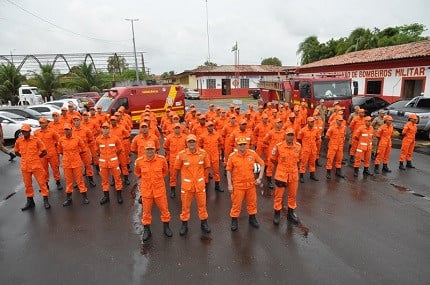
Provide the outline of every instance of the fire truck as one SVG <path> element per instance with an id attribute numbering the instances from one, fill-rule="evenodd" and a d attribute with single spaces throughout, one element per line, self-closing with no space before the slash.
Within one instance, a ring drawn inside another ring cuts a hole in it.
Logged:
<path id="1" fill-rule="evenodd" d="M 287 75 L 288 80 L 268 81 L 260 80 L 258 87 L 260 88 L 260 102 L 265 105 L 270 102 L 276 105 L 281 102 L 286 102 L 291 105 L 299 104 L 304 101 L 307 102 L 309 113 L 308 115 L 312 115 L 314 109 L 319 103 L 321 99 L 325 99 L 325 104 L 330 111 L 333 107 L 336 100 L 344 111 L 345 119 L 349 114 L 349 107 L 352 102 L 351 81 L 349 78 L 335 74 L 321 74 L 310 76 L 303 76 L 293 73 Z"/>

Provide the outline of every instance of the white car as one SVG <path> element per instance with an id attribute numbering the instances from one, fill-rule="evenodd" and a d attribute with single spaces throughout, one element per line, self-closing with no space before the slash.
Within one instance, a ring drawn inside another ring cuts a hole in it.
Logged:
<path id="1" fill-rule="evenodd" d="M 75 109 L 81 113 L 85 111 L 86 111 L 86 109 L 85 107 L 79 99 L 69 98 L 65 99 L 63 99 L 51 101 L 49 101 L 43 104 L 52 105 L 54 105 L 60 108 L 65 107 L 67 108 L 69 103 L 71 102 L 72 103 L 75 105 Z"/>
<path id="2" fill-rule="evenodd" d="M 21 130 L 20 130 L 23 124 L 28 124 L 31 126 L 32 132 L 40 127 L 38 121 L 33 119 L 27 119 L 19 115 L 18 115 L 11 113 L 4 112 L 0 112 L 0 122 L 2 126 L 4 139 L 17 139 L 21 134 Z"/>
<path id="3" fill-rule="evenodd" d="M 34 110 L 40 113 L 49 120 L 52 121 L 52 113 L 55 112 L 61 113 L 60 109 L 61 108 L 57 106 L 52 104 L 42 104 L 38 105 L 31 105 L 26 108 Z"/>
<path id="4" fill-rule="evenodd" d="M 189 88 L 184 88 L 184 97 L 187 99 L 196 99 L 196 100 L 200 99 L 200 94 L 198 90 Z"/>

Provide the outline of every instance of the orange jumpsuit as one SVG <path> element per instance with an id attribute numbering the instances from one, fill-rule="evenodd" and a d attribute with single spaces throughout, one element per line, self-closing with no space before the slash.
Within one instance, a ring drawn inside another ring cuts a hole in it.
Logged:
<path id="1" fill-rule="evenodd" d="M 181 172 L 181 196 L 182 208 L 180 216 L 181 221 L 188 221 L 190 218 L 190 209 L 193 196 L 195 198 L 198 210 L 198 216 L 200 220 L 206 220 L 208 217 L 206 206 L 205 179 L 204 180 L 205 173 L 205 169 L 210 167 L 210 162 L 209 157 L 204 150 L 197 148 L 195 152 L 193 153 L 187 148 L 179 152 L 175 161 L 175 169 Z"/>
<path id="2" fill-rule="evenodd" d="M 87 122 L 85 119 L 81 122 L 81 126 L 83 126 L 87 128 L 92 132 L 94 139 L 97 138 L 100 134 L 100 127 L 96 121 L 94 120 L 89 120 L 88 118 Z M 97 155 L 95 143 L 91 143 L 89 146 L 90 148 L 92 160 L 94 165 L 98 165 L 98 157 Z M 85 118 L 86 117 L 84 115 L 83 118 Z"/>
<path id="3" fill-rule="evenodd" d="M 226 171 L 231 172 L 233 191 L 231 194 L 232 206 L 230 212 L 230 217 L 235 218 L 239 217 L 240 215 L 243 200 L 246 199 L 246 207 L 249 215 L 255 215 L 257 212 L 257 198 L 254 173 L 254 163 L 259 163 L 263 168 L 264 162 L 258 154 L 254 150 L 247 149 L 245 153 L 243 154 L 238 151 L 231 153 L 227 162 Z"/>
<path id="4" fill-rule="evenodd" d="M 97 137 L 95 145 L 96 151 L 99 155 L 100 174 L 102 182 L 102 188 L 103 192 L 109 192 L 110 185 L 109 182 L 109 174 L 111 173 L 114 179 L 115 183 L 115 190 L 122 190 L 122 186 L 123 188 L 121 177 L 120 178 L 121 173 L 119 165 L 119 155 L 123 149 L 120 141 L 118 137 L 109 134 L 108 136 L 101 135 Z"/>
<path id="5" fill-rule="evenodd" d="M 20 137 L 16 140 L 14 148 L 15 153 L 19 153 L 21 156 L 21 167 L 22 176 L 25 188 L 25 194 L 27 198 L 34 197 L 34 189 L 32 183 L 32 176 L 34 176 L 41 190 L 41 194 L 45 197 L 49 196 L 49 191 L 46 184 L 46 174 L 39 156 L 42 152 L 46 150 L 45 146 L 42 140 L 32 135 L 30 135 L 29 139 L 25 139 L 24 137 Z"/>
<path id="6" fill-rule="evenodd" d="M 92 132 L 88 128 L 81 126 L 80 126 L 78 130 L 76 127 L 73 127 L 73 134 L 76 136 L 80 137 L 84 143 L 85 147 L 85 151 L 82 155 L 81 157 L 85 167 L 85 173 L 87 177 L 91 177 L 94 175 L 91 163 L 92 158 L 91 153 L 91 147 L 94 143 L 94 137 Z"/>
<path id="7" fill-rule="evenodd" d="M 315 118 L 314 125 L 314 129 L 315 127 L 318 131 L 320 138 L 322 138 L 322 137 L 324 133 L 324 129 L 325 125 L 320 116 L 319 116 Z M 320 153 L 322 141 L 322 139 L 318 140 L 317 142 L 317 146 L 316 159 L 318 160 L 320 157 Z"/>
<path id="8" fill-rule="evenodd" d="M 256 150 L 257 154 L 261 157 L 263 157 L 265 148 L 264 145 L 264 138 L 267 133 L 274 127 L 267 121 L 266 123 L 262 122 L 258 123 L 255 127 L 253 133 L 254 136 L 253 141 L 256 142 Z"/>
<path id="9" fill-rule="evenodd" d="M 369 167 L 371 158 L 372 146 L 372 141 L 374 130 L 372 126 L 368 127 L 364 125 L 359 128 L 358 129 L 353 136 L 353 140 L 356 141 L 357 147 L 355 155 L 354 169 L 360 166 L 362 160 L 364 159 L 364 167 Z"/>
<path id="10" fill-rule="evenodd" d="M 402 132 L 403 137 L 402 141 L 401 150 L 399 161 L 404 163 L 405 159 L 408 161 L 412 161 L 412 155 L 414 150 L 415 142 L 415 136 L 417 131 L 417 127 L 415 123 L 408 121 L 404 126 Z"/>
<path id="11" fill-rule="evenodd" d="M 45 130 L 39 129 L 34 132 L 34 136 L 40 138 L 46 147 L 47 155 L 42 158 L 41 159 L 42 164 L 46 174 L 46 178 L 45 180 L 47 184 L 49 181 L 49 170 L 48 166 L 50 165 L 53 173 L 54 178 L 57 182 L 60 178 L 59 164 L 60 166 L 59 156 L 57 151 L 57 147 L 59 138 L 59 136 L 52 127 Z"/>
<path id="12" fill-rule="evenodd" d="M 64 128 L 63 130 L 64 125 L 65 124 L 63 124 L 58 121 L 59 122 L 51 121 L 53 122 L 49 122 L 48 127 L 49 128 L 55 131 L 59 136 L 63 136 L 64 134 Z"/>
<path id="13" fill-rule="evenodd" d="M 167 170 L 168 168 L 166 158 L 160 155 L 156 154 L 152 159 L 148 159 L 145 155 L 136 159 L 134 172 L 136 177 L 140 178 L 140 194 L 142 198 L 142 224 L 147 225 L 151 224 L 152 218 L 152 208 L 154 202 L 159 209 L 161 214 L 161 222 L 170 222 L 170 213 L 168 207 L 164 178 L 167 174 Z"/>
<path id="14" fill-rule="evenodd" d="M 232 148 L 230 143 L 229 136 L 233 131 L 239 127 L 238 124 L 231 124 L 231 122 L 224 126 L 224 127 L 221 132 L 224 142 L 224 156 L 226 159 L 231 152 L 232 152 Z"/>
<path id="15" fill-rule="evenodd" d="M 157 152 L 160 148 L 160 144 L 159 140 L 155 135 L 151 134 L 149 134 L 145 135 L 140 133 L 134 137 L 131 144 L 131 151 L 137 153 L 137 157 L 143 156 L 145 154 L 144 147 L 146 143 L 146 142 L 150 140 L 154 142 Z"/>
<path id="16" fill-rule="evenodd" d="M 218 132 L 214 131 L 211 134 L 208 130 L 207 132 L 198 138 L 199 142 L 199 146 L 204 149 L 207 153 L 210 161 L 214 179 L 215 183 L 220 181 L 220 150 L 223 144 L 223 140 L 221 136 Z M 205 182 L 208 183 L 209 167 L 205 176 Z"/>
<path id="17" fill-rule="evenodd" d="M 298 187 L 298 165 L 300 161 L 301 153 L 301 145 L 297 142 L 294 141 L 291 146 L 284 141 L 275 145 L 271 153 L 271 160 L 276 166 L 276 171 L 274 176 L 275 182 L 274 204 L 273 208 L 277 211 L 282 210 L 282 200 L 284 192 L 288 187 L 288 200 L 287 198 L 288 208 L 294 209 L 297 207 L 296 198 Z"/>
<path id="18" fill-rule="evenodd" d="M 351 122 L 349 126 L 351 133 L 351 137 L 353 138 L 355 135 L 355 133 L 360 127 L 365 125 L 364 118 L 365 117 L 357 116 Z M 352 139 L 351 141 L 351 147 L 349 153 L 352 156 L 354 156 L 356 152 L 357 146 L 357 140 Z"/>
<path id="19" fill-rule="evenodd" d="M 382 159 L 383 164 L 388 164 L 389 159 L 390 157 L 392 146 L 392 140 L 391 138 L 393 134 L 394 130 L 393 126 L 391 125 L 384 124 L 378 128 L 377 133 L 376 131 L 376 136 L 379 140 L 378 144 L 377 153 L 374 164 L 379 165 Z"/>
<path id="20" fill-rule="evenodd" d="M 272 177 L 274 168 L 274 165 L 270 159 L 271 154 L 272 150 L 276 144 L 283 141 L 285 137 L 285 131 L 281 129 L 279 130 L 273 129 L 268 133 L 267 133 L 264 139 L 264 143 L 266 147 L 265 150 L 266 176 L 267 175 L 268 177 Z"/>
<path id="21" fill-rule="evenodd" d="M 110 135 L 118 137 L 121 143 L 122 147 L 123 150 L 125 149 L 125 146 L 129 140 L 130 136 L 126 129 L 122 126 L 118 125 L 114 126 L 112 125 L 110 129 Z M 122 150 L 118 157 L 122 174 L 126 176 L 129 175 L 128 167 L 127 166 L 128 162 L 128 158 L 126 157 L 126 153 L 127 152 L 123 151 Z"/>
<path id="22" fill-rule="evenodd" d="M 308 165 L 310 174 L 311 173 L 315 172 L 316 168 L 315 164 L 317 155 L 317 144 L 321 139 L 320 135 L 319 130 L 314 127 L 309 129 L 309 126 L 304 126 L 299 133 L 298 137 L 301 141 L 302 148 L 301 153 L 301 162 L 299 171 L 301 174 L 305 172 Z"/>
<path id="23" fill-rule="evenodd" d="M 177 171 L 176 173 L 174 162 L 175 164 L 175 159 L 178 153 L 186 148 L 186 135 L 181 132 L 178 136 L 174 133 L 169 134 L 163 144 L 163 147 L 166 153 L 166 157 L 168 158 L 169 164 L 169 171 L 170 177 L 169 182 L 169 186 L 174 187 L 176 186 L 177 182 Z"/>
<path id="24" fill-rule="evenodd" d="M 333 167 L 333 161 L 335 164 L 335 168 L 339 170 L 342 166 L 342 162 L 344 153 L 344 146 L 346 135 L 346 127 L 343 123 L 340 127 L 335 124 L 330 126 L 326 133 L 326 135 L 329 139 L 328 145 L 327 156 L 326 169 L 330 171 Z"/>
<path id="25" fill-rule="evenodd" d="M 65 136 L 60 137 L 58 147 L 58 151 L 62 156 L 62 166 L 66 182 L 66 193 L 73 193 L 73 184 L 74 180 L 75 180 L 81 194 L 87 192 L 87 189 L 83 180 L 82 171 L 83 162 L 82 164 L 81 154 L 85 152 L 87 148 L 81 138 L 73 134 L 69 139 Z"/>

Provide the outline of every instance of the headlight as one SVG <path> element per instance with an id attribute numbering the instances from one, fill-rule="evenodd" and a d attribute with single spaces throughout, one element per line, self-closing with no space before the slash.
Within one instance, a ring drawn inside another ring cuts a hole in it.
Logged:
<path id="1" fill-rule="evenodd" d="M 39 128 L 39 125 L 30 124 L 30 127 L 33 128 Z"/>

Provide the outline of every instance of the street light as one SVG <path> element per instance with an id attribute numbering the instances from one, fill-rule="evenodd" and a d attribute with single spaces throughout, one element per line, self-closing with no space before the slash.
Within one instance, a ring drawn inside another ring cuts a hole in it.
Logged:
<path id="1" fill-rule="evenodd" d="M 138 65 L 136 51 L 135 43 L 134 28 L 134 21 L 138 21 L 140 19 L 125 19 L 126 21 L 130 21 L 131 23 L 132 28 L 133 42 L 134 55 L 135 61 L 136 80 L 136 84 L 137 83 L 139 82 Z"/>

